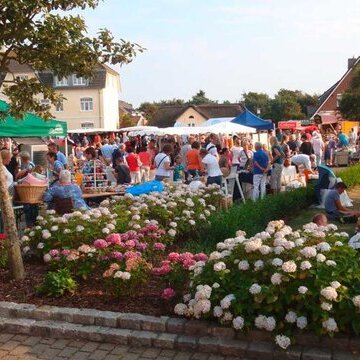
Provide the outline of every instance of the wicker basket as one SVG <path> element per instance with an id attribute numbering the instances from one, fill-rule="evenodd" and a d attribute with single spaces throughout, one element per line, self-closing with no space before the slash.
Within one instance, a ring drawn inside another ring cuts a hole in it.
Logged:
<path id="1" fill-rule="evenodd" d="M 47 188 L 47 186 L 41 185 L 40 185 L 19 184 L 15 186 L 15 187 L 18 198 L 19 201 L 23 203 L 34 204 L 41 203 L 43 195 Z"/>

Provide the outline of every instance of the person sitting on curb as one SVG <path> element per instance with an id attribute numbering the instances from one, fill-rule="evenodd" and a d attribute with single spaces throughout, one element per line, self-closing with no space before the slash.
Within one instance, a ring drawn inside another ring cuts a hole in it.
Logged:
<path id="1" fill-rule="evenodd" d="M 325 202 L 325 209 L 327 214 L 330 219 L 339 221 L 342 223 L 356 223 L 360 215 L 360 211 L 353 211 L 346 208 L 342 205 L 340 200 L 340 196 L 348 187 L 342 182 L 338 182 L 334 189 L 330 190 L 326 197 Z"/>

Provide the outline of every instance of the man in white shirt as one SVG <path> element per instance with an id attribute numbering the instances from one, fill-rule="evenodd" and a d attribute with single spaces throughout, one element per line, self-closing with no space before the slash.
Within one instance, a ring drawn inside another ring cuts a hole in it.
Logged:
<path id="1" fill-rule="evenodd" d="M 351 128 L 351 130 L 349 134 L 349 137 L 348 137 L 350 145 L 354 145 L 352 146 L 356 145 L 357 135 L 354 130 L 354 128 Z"/>
<path id="2" fill-rule="evenodd" d="M 206 147 L 206 151 L 207 150 L 209 154 L 213 155 L 218 161 L 219 159 L 219 157 L 216 145 L 218 143 L 218 139 L 217 135 L 212 133 L 211 135 L 210 133 L 209 140 L 210 141 L 209 143 Z"/>
<path id="3" fill-rule="evenodd" d="M 216 184 L 220 186 L 222 185 L 222 173 L 217 158 L 209 153 L 206 149 L 201 149 L 200 152 L 200 156 L 202 160 L 202 164 L 204 164 L 206 168 L 207 175 L 207 185 L 214 184 Z"/>
<path id="4" fill-rule="evenodd" d="M 298 167 L 298 166 L 302 165 L 305 169 L 310 170 L 311 170 L 312 166 L 311 167 L 313 159 L 314 161 L 314 157 L 312 154 L 311 156 L 304 154 L 299 154 L 292 156 L 290 159 L 292 164 Z"/>
<path id="5" fill-rule="evenodd" d="M 319 132 L 314 131 L 312 134 L 312 143 L 314 151 L 316 158 L 316 164 L 319 165 L 321 164 L 325 147 L 321 134 L 317 133 Z"/>

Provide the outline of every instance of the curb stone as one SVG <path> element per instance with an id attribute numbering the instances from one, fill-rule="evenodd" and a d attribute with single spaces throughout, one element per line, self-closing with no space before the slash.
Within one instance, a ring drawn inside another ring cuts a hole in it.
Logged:
<path id="1" fill-rule="evenodd" d="M 40 306 L 10 302 L 0 302 L 0 331 L 17 334 L 70 339 L 76 339 L 125 345 L 144 346 L 170 350 L 185 350 L 239 357 L 244 357 L 248 359 L 275 360 L 325 360 L 360 359 L 360 338 L 341 335 L 332 339 L 328 338 L 319 339 L 315 334 L 307 333 L 298 333 L 295 337 L 296 344 L 283 351 L 275 345 L 270 333 L 254 330 L 247 334 L 235 332 L 232 328 L 222 327 L 214 322 L 199 320 L 189 320 L 164 316 L 159 317 L 147 315 L 106 311 L 91 309 L 65 308 L 54 306 Z"/>

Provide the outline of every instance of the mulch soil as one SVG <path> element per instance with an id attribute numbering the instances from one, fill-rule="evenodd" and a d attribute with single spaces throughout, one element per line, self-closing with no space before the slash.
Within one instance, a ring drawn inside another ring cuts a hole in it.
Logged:
<path id="1" fill-rule="evenodd" d="M 88 308 L 109 311 L 138 313 L 157 316 L 164 315 L 168 315 L 172 313 L 172 306 L 161 299 L 160 294 L 162 287 L 155 280 L 151 280 L 146 284 L 137 290 L 137 294 L 133 296 L 116 297 L 110 294 L 100 279 L 90 279 L 93 281 L 78 281 L 78 287 L 73 295 L 68 294 L 58 298 L 48 297 L 37 293 L 36 288 L 40 286 L 46 273 L 47 269 L 45 265 L 33 264 L 26 263 L 25 266 L 26 276 L 24 280 L 18 282 L 10 280 L 8 270 L 0 269 L 0 301 L 7 301 L 21 303 L 30 303 L 38 306 L 43 305 L 47 305 L 63 307 Z"/>

